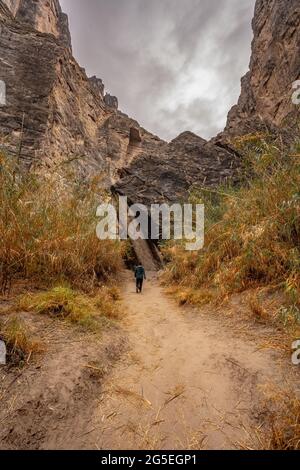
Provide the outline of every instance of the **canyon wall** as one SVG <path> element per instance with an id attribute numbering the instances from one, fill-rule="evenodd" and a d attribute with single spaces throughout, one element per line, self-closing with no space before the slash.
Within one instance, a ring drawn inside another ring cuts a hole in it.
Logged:
<path id="1" fill-rule="evenodd" d="M 234 181 L 241 158 L 234 152 L 232 141 L 235 137 L 257 132 L 271 132 L 288 141 L 294 139 L 295 129 L 299 129 L 300 114 L 299 109 L 292 101 L 292 84 L 300 78 L 300 0 L 256 0 L 253 24 L 253 41 L 249 72 L 242 79 L 241 94 L 237 105 L 230 110 L 225 130 L 209 142 L 189 132 L 184 133 L 168 145 L 160 154 L 133 161 L 129 168 L 123 169 L 120 180 L 116 186 L 116 190 L 147 204 L 151 201 L 160 202 L 164 200 L 174 201 L 183 199 L 191 185 L 206 186 L 216 186 L 229 180 Z"/>
<path id="2" fill-rule="evenodd" d="M 299 121 L 299 110 L 292 102 L 292 83 L 300 78 L 300 0 L 257 0 L 253 22 L 254 37 L 249 71 L 242 81 L 241 97 L 229 113 L 225 131 L 209 142 L 189 132 L 185 132 L 168 144 L 144 129 L 138 123 L 118 110 L 118 98 L 106 94 L 102 80 L 95 76 L 89 78 L 73 57 L 67 16 L 62 13 L 58 0 L 0 0 L 0 79 L 7 84 L 7 106 L 0 107 L 0 145 L 11 153 L 18 155 L 21 161 L 29 167 L 40 165 L 50 168 L 57 162 L 74 160 L 79 176 L 93 175 L 100 172 L 105 174 L 107 186 L 114 183 L 114 190 L 129 197 L 131 201 L 144 203 L 185 200 L 191 185 L 214 186 L 234 178 L 241 159 L 233 150 L 230 141 L 233 136 L 264 130 L 284 131 Z"/>
<path id="3" fill-rule="evenodd" d="M 58 0 L 44 0 L 40 1 L 24 0 L 3 0 L 11 12 L 15 19 L 19 20 L 36 30 L 40 32 L 51 34 L 57 38 L 67 47 L 71 48 L 71 36 L 70 34 L 67 15 L 63 13 Z"/>
<path id="4" fill-rule="evenodd" d="M 26 166 L 42 165 L 52 167 L 56 162 L 75 160 L 79 174 L 83 176 L 103 172 L 109 176 L 109 181 L 114 181 L 117 169 L 128 165 L 135 156 L 163 142 L 158 138 L 140 127 L 138 123 L 125 115 L 118 110 L 117 98 L 105 94 L 102 80 L 95 77 L 88 78 L 84 69 L 80 67 L 72 55 L 70 37 L 66 16 L 62 14 L 58 1 L 34 0 L 5 1 L 6 5 L 0 0 L 0 62 L 0 80 L 5 81 L 7 94 L 7 106 L 0 107 L 0 136 L 3 147 L 13 154 L 17 154 Z M 141 138 L 138 143 L 132 137 L 134 129 Z"/>
<path id="5" fill-rule="evenodd" d="M 254 35 L 252 46 L 252 52 L 249 71 L 242 79 L 241 94 L 237 105 L 233 107 L 229 113 L 225 133 L 229 135 L 237 135 L 267 128 L 274 129 L 282 129 L 292 127 L 299 121 L 299 110 L 292 102 L 292 84 L 300 78 L 300 0 L 257 0 L 255 8 L 255 15 L 252 23 Z"/>

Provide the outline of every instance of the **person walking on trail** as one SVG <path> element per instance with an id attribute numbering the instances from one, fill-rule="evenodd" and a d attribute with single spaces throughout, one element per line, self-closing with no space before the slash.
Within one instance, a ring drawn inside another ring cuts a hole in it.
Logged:
<path id="1" fill-rule="evenodd" d="M 142 293 L 143 285 L 144 280 L 146 280 L 146 275 L 144 267 L 141 265 L 140 265 L 135 268 L 136 290 L 137 293 Z"/>

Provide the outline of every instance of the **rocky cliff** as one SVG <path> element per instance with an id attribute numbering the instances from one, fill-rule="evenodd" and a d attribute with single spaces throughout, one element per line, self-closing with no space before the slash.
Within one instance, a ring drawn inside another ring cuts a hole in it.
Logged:
<path id="1" fill-rule="evenodd" d="M 22 162 L 29 166 L 42 164 L 49 166 L 64 159 L 76 160 L 79 173 L 84 175 L 102 171 L 111 176 L 109 181 L 114 181 L 116 170 L 125 166 L 137 155 L 164 142 L 140 127 L 138 123 L 120 112 L 116 98 L 105 94 L 102 80 L 95 77 L 88 78 L 84 70 L 78 64 L 72 55 L 70 36 L 67 18 L 61 11 L 58 1 L 35 0 L 5 0 L 6 5 L 0 0 L 0 20 L 1 26 L 0 49 L 0 80 L 5 81 L 7 93 L 7 106 L 0 107 L 0 129 L 2 144 L 12 153 L 18 154 Z"/>
<path id="2" fill-rule="evenodd" d="M 296 106 L 292 102 L 292 84 L 300 78 L 300 0 L 256 0 L 255 13 L 252 25 L 254 34 L 249 72 L 242 79 L 242 85 L 241 94 L 237 105 L 233 107 L 229 113 L 225 132 L 228 136 L 251 132 L 256 129 L 277 128 L 287 128 L 294 125 L 295 121 L 299 120 L 299 113 Z"/>
<path id="3" fill-rule="evenodd" d="M 26 165 L 51 165 L 55 162 L 65 159 L 76 161 L 76 168 L 82 176 L 102 172 L 107 176 L 107 184 L 115 183 L 114 190 L 129 197 L 131 201 L 144 203 L 181 200 L 186 198 L 191 184 L 214 186 L 234 176 L 239 165 L 239 158 L 227 142 L 233 136 L 268 128 L 276 129 L 287 127 L 297 118 L 296 108 L 291 101 L 292 83 L 299 78 L 300 64 L 300 22 L 299 0 L 257 0 L 253 22 L 254 38 L 249 72 L 242 80 L 242 91 L 238 104 L 230 111 L 225 131 L 210 143 L 189 132 L 185 132 L 168 144 L 145 130 L 134 120 L 119 111 L 117 98 L 106 94 L 102 79 L 95 77 L 89 78 L 73 57 L 67 16 L 62 13 L 58 0 L 0 0 L 0 79 L 7 84 L 7 106 L 0 108 L 0 137 L 3 146 L 19 156 Z"/>
<path id="4" fill-rule="evenodd" d="M 150 152 L 133 161 L 129 167 L 121 169 L 119 182 L 113 187 L 120 195 L 127 195 L 131 202 L 142 203 L 148 206 L 152 203 L 175 202 L 183 202 L 187 197 L 190 187 L 196 184 L 203 187 L 219 185 L 234 177 L 235 171 L 239 164 L 239 159 L 232 153 L 209 142 L 190 132 L 184 132 L 170 143 L 161 147 L 159 152 Z"/>
<path id="5" fill-rule="evenodd" d="M 239 156 L 234 152 L 231 143 L 233 137 L 259 131 L 279 133 L 288 138 L 290 129 L 299 123 L 299 108 L 292 103 L 292 85 L 300 76 L 300 0 L 257 0 L 253 22 L 254 37 L 249 72 L 242 79 L 241 94 L 237 105 L 233 107 L 229 113 L 226 128 L 220 135 L 208 142 L 191 133 L 184 133 L 160 151 L 160 156 L 152 155 L 137 161 L 133 161 L 129 168 L 123 169 L 120 180 L 116 186 L 117 191 L 144 202 L 168 200 L 172 201 L 184 198 L 189 187 L 194 184 L 202 186 L 215 186 L 235 177 L 240 160 Z"/>
<path id="6" fill-rule="evenodd" d="M 71 38 L 69 30 L 68 19 L 67 15 L 63 13 L 58 0 L 37 1 L 27 0 L 3 0 L 11 12 L 14 18 L 21 21 L 39 32 L 48 33 L 53 35 L 61 41 L 66 47 L 71 48 Z"/>

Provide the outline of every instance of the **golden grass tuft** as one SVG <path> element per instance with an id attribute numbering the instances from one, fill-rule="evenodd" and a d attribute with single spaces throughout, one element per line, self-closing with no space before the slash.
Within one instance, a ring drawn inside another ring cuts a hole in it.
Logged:
<path id="1" fill-rule="evenodd" d="M 167 287 L 166 292 L 174 297 L 178 304 L 182 306 L 185 305 L 193 305 L 202 306 L 214 300 L 214 294 L 208 290 L 202 289 L 197 289 L 187 288 L 179 286 L 172 286 L 168 288 Z"/>
<path id="2" fill-rule="evenodd" d="M 14 316 L 4 321 L 0 326 L 0 339 L 6 344 L 7 352 L 7 361 L 9 365 L 19 366 L 29 361 L 32 356 L 43 351 L 41 342 L 33 338 L 29 330 L 21 319 L 15 316 Z"/>
<path id="3" fill-rule="evenodd" d="M 263 323 L 269 320 L 270 320 L 270 315 L 269 313 L 263 304 L 257 292 L 255 292 L 249 295 L 249 304 L 250 310 L 254 316 L 256 320 Z"/>
<path id="4" fill-rule="evenodd" d="M 292 389 L 280 389 L 272 387 L 266 393 L 266 398 L 264 425 L 257 434 L 258 440 L 262 449 L 265 450 L 300 450 L 300 399 Z"/>
<path id="5" fill-rule="evenodd" d="M 97 294 L 93 300 L 94 304 L 101 314 L 102 315 L 109 319 L 116 320 L 120 319 L 121 315 L 121 309 L 120 305 L 121 295 L 119 289 L 115 287 L 104 286 Z"/>

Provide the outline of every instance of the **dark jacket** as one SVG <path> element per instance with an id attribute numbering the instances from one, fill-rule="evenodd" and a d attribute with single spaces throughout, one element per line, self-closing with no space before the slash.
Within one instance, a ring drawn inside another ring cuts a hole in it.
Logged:
<path id="1" fill-rule="evenodd" d="M 144 267 L 140 265 L 135 268 L 135 277 L 137 280 L 146 279 L 146 275 Z"/>

